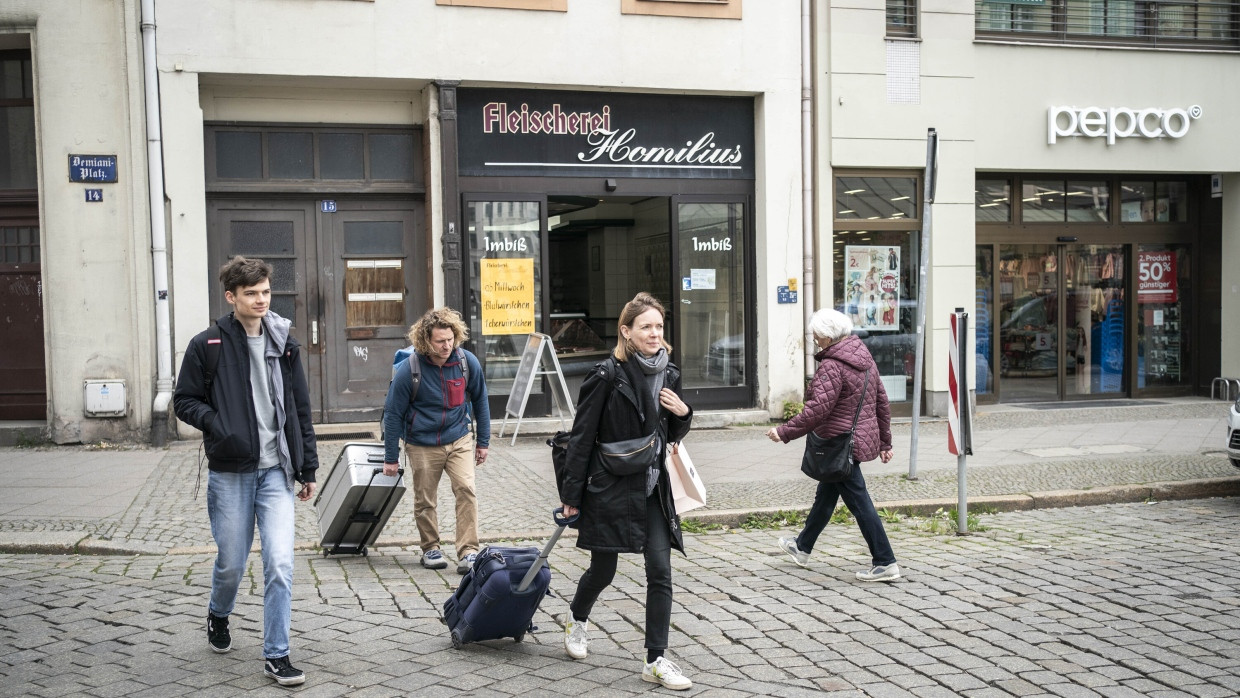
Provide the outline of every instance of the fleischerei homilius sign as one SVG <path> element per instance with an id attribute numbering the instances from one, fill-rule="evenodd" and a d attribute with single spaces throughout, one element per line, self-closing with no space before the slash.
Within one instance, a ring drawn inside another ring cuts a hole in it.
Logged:
<path id="1" fill-rule="evenodd" d="M 753 98 L 487 88 L 462 88 L 458 92 L 459 173 L 466 176 L 566 176 L 754 179 Z"/>

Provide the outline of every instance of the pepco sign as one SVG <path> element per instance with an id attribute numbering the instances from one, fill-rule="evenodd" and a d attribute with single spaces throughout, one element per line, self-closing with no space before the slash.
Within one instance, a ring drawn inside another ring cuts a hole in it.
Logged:
<path id="1" fill-rule="evenodd" d="M 1194 105 L 1185 109 L 1179 108 L 1168 109 L 1148 108 L 1139 110 L 1122 107 L 1085 107 L 1051 106 L 1048 111 L 1048 144 L 1055 145 L 1057 138 L 1081 136 L 1093 138 L 1105 137 L 1109 145 L 1114 145 L 1117 138 L 1139 137 L 1150 138 L 1181 138 L 1188 132 L 1191 121 L 1202 117 L 1201 106 Z"/>

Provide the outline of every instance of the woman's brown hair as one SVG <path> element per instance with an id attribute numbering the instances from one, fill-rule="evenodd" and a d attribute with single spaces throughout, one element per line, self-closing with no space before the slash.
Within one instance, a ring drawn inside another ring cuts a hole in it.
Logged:
<path id="1" fill-rule="evenodd" d="M 634 298 L 625 305 L 618 320 L 617 329 L 617 344 L 612 354 L 620 361 L 627 361 L 636 350 L 624 336 L 620 328 L 627 327 L 631 330 L 636 318 L 647 311 L 652 309 L 657 310 L 662 318 L 666 319 L 666 313 L 663 305 L 653 296 L 646 292 L 639 292 Z M 673 347 L 661 336 L 662 347 L 670 354 Z"/>

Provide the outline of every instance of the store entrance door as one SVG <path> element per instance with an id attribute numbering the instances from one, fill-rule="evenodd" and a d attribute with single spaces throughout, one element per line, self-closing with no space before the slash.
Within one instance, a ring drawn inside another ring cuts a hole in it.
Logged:
<path id="1" fill-rule="evenodd" d="M 1126 254 L 1124 245 L 1056 244 L 1030 245 L 1003 244 L 998 247 L 995 279 L 979 278 L 979 300 L 992 282 L 998 302 L 995 313 L 979 313 L 979 317 L 993 318 L 995 325 L 988 329 L 979 327 L 978 338 L 996 336 L 995 359 L 999 368 L 994 386 L 1000 402 L 1034 402 L 1121 396 L 1125 394 L 1126 315 L 1124 277 Z"/>

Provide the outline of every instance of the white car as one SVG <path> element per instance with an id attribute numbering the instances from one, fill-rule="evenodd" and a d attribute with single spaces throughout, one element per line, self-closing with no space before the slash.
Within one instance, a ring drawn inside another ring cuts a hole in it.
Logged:
<path id="1" fill-rule="evenodd" d="M 1240 397 L 1230 406 L 1228 421 L 1228 429 L 1227 452 L 1232 464 L 1240 469 Z"/>

